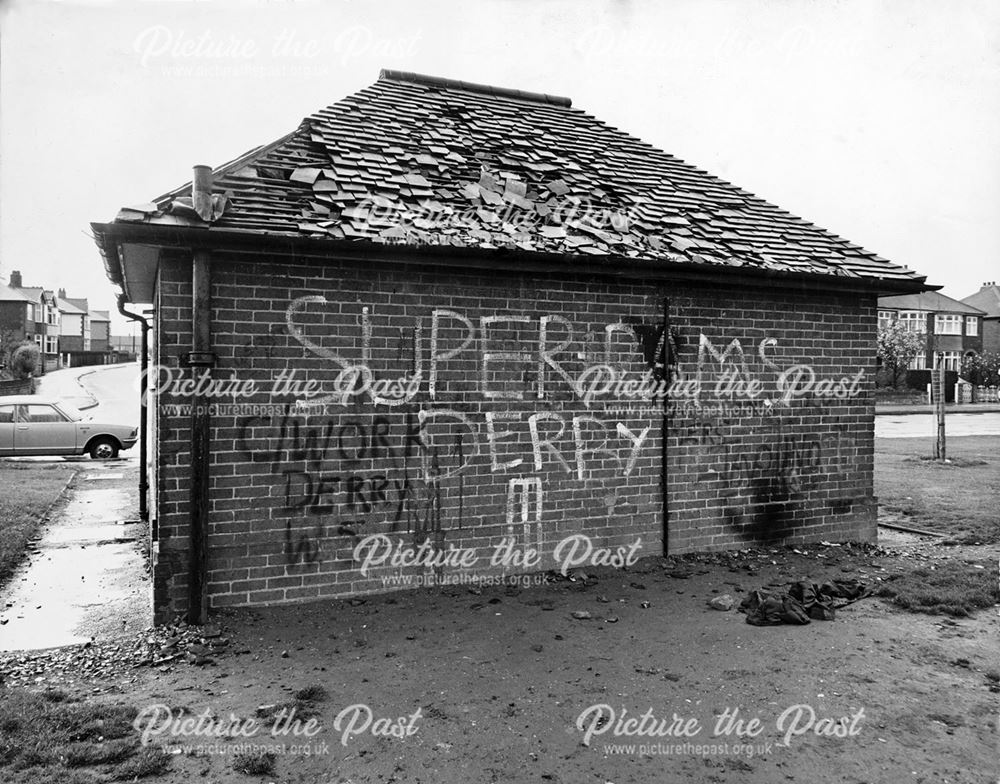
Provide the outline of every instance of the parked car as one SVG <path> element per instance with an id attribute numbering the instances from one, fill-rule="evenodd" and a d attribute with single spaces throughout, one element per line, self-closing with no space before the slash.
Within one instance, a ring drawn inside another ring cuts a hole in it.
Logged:
<path id="1" fill-rule="evenodd" d="M 96 422 L 65 401 L 30 395 L 0 397 L 0 456 L 77 455 L 88 454 L 94 459 L 110 459 L 116 457 L 120 451 L 130 449 L 137 441 L 137 428 L 125 425 Z"/>

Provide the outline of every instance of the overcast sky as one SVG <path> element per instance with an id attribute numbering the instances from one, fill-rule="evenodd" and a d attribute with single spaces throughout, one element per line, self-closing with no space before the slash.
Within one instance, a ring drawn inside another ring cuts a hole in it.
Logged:
<path id="1" fill-rule="evenodd" d="M 1000 8 L 996 0 L 842 0 L 659 0 L 438 0 L 434 2 L 222 2 L 194 0 L 139 2 L 48 2 L 7 0 L 0 24 L 0 279 L 20 268 L 26 284 L 60 288 L 114 313 L 114 294 L 89 233 L 89 221 L 110 221 L 122 205 L 143 202 L 189 180 L 192 164 L 218 165 L 294 129 L 303 117 L 375 81 L 383 67 L 569 96 L 577 107 L 890 259 L 916 269 L 957 299 L 977 291 L 983 281 L 1000 279 Z"/>

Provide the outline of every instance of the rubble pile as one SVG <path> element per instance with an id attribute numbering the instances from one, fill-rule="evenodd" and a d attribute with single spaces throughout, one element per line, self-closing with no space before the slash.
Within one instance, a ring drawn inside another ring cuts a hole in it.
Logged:
<path id="1" fill-rule="evenodd" d="M 127 681 L 138 677 L 139 668 L 149 667 L 165 669 L 178 664 L 200 666 L 212 664 L 216 658 L 230 651 L 230 641 L 219 626 L 196 626 L 180 621 L 174 624 L 148 628 L 134 637 L 100 641 L 92 640 L 79 645 L 35 651 L 0 653 L 0 685 L 9 686 L 69 684 L 114 678 L 118 682 Z"/>

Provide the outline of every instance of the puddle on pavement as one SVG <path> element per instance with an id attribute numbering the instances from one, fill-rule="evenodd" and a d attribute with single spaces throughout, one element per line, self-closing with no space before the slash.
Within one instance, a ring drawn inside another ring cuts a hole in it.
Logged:
<path id="1" fill-rule="evenodd" d="M 136 570 L 134 562 L 139 555 L 133 543 L 100 545 L 100 557 L 96 558 L 96 547 L 47 547 L 33 557 L 29 571 L 14 577 L 8 588 L 5 603 L 13 603 L 0 614 L 0 620 L 8 621 L 0 629 L 0 650 L 7 651 L 47 648 L 85 642 L 93 636 L 104 636 L 121 630 L 124 606 L 133 604 L 135 587 L 125 575 Z M 139 611 L 140 622 L 135 624 L 137 631 L 149 624 Z M 97 568 L 89 562 L 98 560 L 100 564 Z"/>
<path id="2" fill-rule="evenodd" d="M 98 545 L 104 543 L 116 543 L 124 541 L 137 541 L 141 533 L 141 526 L 134 524 L 126 525 L 114 522 L 103 525 L 80 527 L 60 527 L 51 531 L 47 537 L 47 544 L 51 546 L 86 545 Z"/>
<path id="3" fill-rule="evenodd" d="M 82 643 L 94 637 L 101 639 L 137 633 L 151 624 L 150 587 L 140 543 L 144 525 L 123 520 L 134 513 L 134 496 L 124 474 L 97 476 L 118 480 L 118 486 L 93 486 L 81 481 L 92 477 L 79 475 L 74 489 L 29 549 L 29 556 L 5 587 L 0 612 L 0 651 L 40 649 Z"/>

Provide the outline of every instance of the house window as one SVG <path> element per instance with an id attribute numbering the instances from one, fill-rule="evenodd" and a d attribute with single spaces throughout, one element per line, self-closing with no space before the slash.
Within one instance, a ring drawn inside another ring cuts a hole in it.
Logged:
<path id="1" fill-rule="evenodd" d="M 905 330 L 911 332 L 919 334 L 925 334 L 927 325 L 927 311 L 900 311 L 898 317 L 900 322 Z"/>
<path id="2" fill-rule="evenodd" d="M 33 337 L 35 342 L 40 350 L 43 346 L 43 336 L 40 334 L 35 334 Z"/>
<path id="3" fill-rule="evenodd" d="M 50 354 L 54 354 L 58 353 L 57 342 L 57 338 L 54 336 L 47 336 L 45 339 L 45 353 Z"/>
<path id="4" fill-rule="evenodd" d="M 893 311 L 878 310 L 878 326 L 880 329 L 889 325 L 893 319 Z"/>
<path id="5" fill-rule="evenodd" d="M 29 303 L 27 306 L 27 321 L 35 321 L 35 308 L 33 304 Z"/>
<path id="6" fill-rule="evenodd" d="M 935 317 L 935 334 L 946 335 L 962 335 L 961 324 L 961 316 L 948 314 L 937 314 Z"/>
<path id="7" fill-rule="evenodd" d="M 926 356 L 925 352 L 921 352 L 915 357 L 913 358 L 907 366 L 909 370 L 922 370 L 926 369 Z"/>
<path id="8" fill-rule="evenodd" d="M 979 332 L 978 323 L 978 317 L 972 316 L 968 316 L 966 319 L 966 336 L 978 336 Z"/>
<path id="9" fill-rule="evenodd" d="M 935 363 L 936 367 L 954 371 L 959 370 L 960 360 L 960 352 L 956 351 L 946 351 L 942 352 L 936 352 L 935 357 Z"/>

